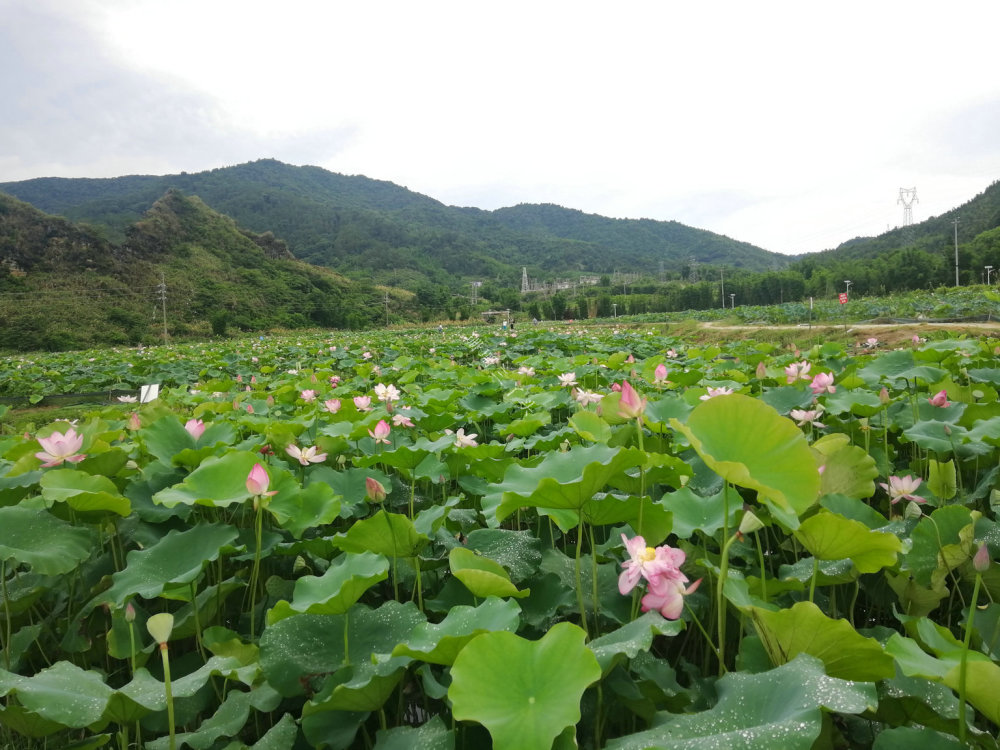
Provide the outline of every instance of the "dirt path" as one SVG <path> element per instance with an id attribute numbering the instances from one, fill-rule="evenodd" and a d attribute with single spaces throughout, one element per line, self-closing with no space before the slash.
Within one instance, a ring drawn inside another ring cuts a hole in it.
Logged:
<path id="1" fill-rule="evenodd" d="M 957 322 L 871 323 L 863 322 L 840 324 L 827 323 L 817 324 L 749 325 L 721 325 L 711 322 L 700 323 L 699 329 L 708 335 L 714 332 L 739 332 L 740 336 L 763 338 L 768 331 L 781 332 L 782 338 L 788 338 L 788 332 L 798 332 L 804 339 L 827 335 L 833 341 L 856 340 L 860 343 L 870 337 L 878 338 L 881 346 L 889 347 L 911 344 L 914 334 L 924 338 L 946 333 L 955 336 L 969 336 L 973 337 L 994 336 L 1000 338 L 1000 321 L 983 322 Z"/>

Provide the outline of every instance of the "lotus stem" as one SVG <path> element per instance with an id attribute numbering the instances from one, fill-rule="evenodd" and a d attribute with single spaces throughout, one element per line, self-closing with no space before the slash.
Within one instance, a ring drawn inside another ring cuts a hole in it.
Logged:
<path id="1" fill-rule="evenodd" d="M 584 595 L 583 596 L 581 569 L 581 550 L 584 534 L 584 523 L 582 514 L 580 514 L 577 537 L 577 541 L 575 553 L 575 579 L 580 616 L 581 626 L 589 640 L 589 632 L 586 615 Z"/>
<path id="2" fill-rule="evenodd" d="M 974 616 L 983 575 L 977 570 L 966 623 L 962 650 L 960 659 L 959 676 L 959 715 L 958 720 L 959 742 L 966 743 L 967 727 L 966 716 L 967 706 L 966 699 L 967 659 L 970 647 Z"/>

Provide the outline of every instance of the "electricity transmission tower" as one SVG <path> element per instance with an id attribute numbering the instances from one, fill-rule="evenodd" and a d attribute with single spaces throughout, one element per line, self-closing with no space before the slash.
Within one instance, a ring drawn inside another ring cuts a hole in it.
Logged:
<path id="1" fill-rule="evenodd" d="M 903 227 L 909 226 L 913 223 L 912 210 L 912 203 L 919 202 L 917 196 L 916 187 L 910 189 L 902 188 L 899 189 L 899 197 L 897 203 L 904 205 L 904 212 Z"/>

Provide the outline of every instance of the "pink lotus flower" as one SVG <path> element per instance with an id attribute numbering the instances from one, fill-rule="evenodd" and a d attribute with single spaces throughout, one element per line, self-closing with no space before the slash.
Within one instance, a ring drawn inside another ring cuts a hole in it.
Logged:
<path id="1" fill-rule="evenodd" d="M 408 416 L 400 413 L 395 413 L 392 418 L 394 427 L 414 427 L 414 424 Z"/>
<path id="2" fill-rule="evenodd" d="M 399 390 L 393 385 L 386 385 L 379 383 L 374 388 L 375 394 L 379 401 L 392 403 L 391 402 L 399 400 L 401 395 Z"/>
<path id="3" fill-rule="evenodd" d="M 585 407 L 593 403 L 599 403 L 603 397 L 599 393 L 587 391 L 582 389 L 574 389 L 573 394 L 575 399 L 581 406 Z"/>
<path id="4" fill-rule="evenodd" d="M 368 396 L 357 396 L 352 399 L 357 410 L 361 412 L 366 412 L 371 410 L 371 398 Z"/>
<path id="5" fill-rule="evenodd" d="M 811 380 L 810 387 L 814 395 L 818 395 L 826 392 L 833 393 L 837 390 L 834 385 L 834 376 L 830 373 L 819 373 Z"/>
<path id="6" fill-rule="evenodd" d="M 312 463 L 320 463 L 326 460 L 328 454 L 317 452 L 317 446 L 311 446 L 301 449 L 296 444 L 290 444 L 286 449 L 287 453 L 298 461 L 303 466 L 307 466 Z"/>
<path id="7" fill-rule="evenodd" d="M 669 358 L 676 358 L 679 356 L 677 351 L 672 348 L 671 348 L 666 351 L 666 356 Z"/>
<path id="8" fill-rule="evenodd" d="M 370 351 L 364 351 L 362 355 L 363 359 L 367 360 L 371 359 L 373 355 Z"/>
<path id="9" fill-rule="evenodd" d="M 657 365 L 654 371 L 654 384 L 661 385 L 667 382 L 668 371 L 665 365 L 661 363 Z"/>
<path id="10" fill-rule="evenodd" d="M 478 445 L 475 439 L 478 435 L 475 433 L 467 434 L 464 432 L 464 428 L 459 428 L 456 432 L 454 445 L 456 448 L 467 447 L 474 447 Z"/>
<path id="11" fill-rule="evenodd" d="M 329 399 L 324 402 L 324 407 L 328 413 L 334 414 L 338 412 L 341 407 L 341 403 L 340 399 Z"/>
<path id="12" fill-rule="evenodd" d="M 818 421 L 823 409 L 808 410 L 792 409 L 789 416 L 796 422 L 798 426 L 802 427 L 810 425 L 821 428 L 826 426 Z"/>
<path id="13" fill-rule="evenodd" d="M 308 389 L 301 391 L 300 396 L 305 402 L 309 403 L 315 400 L 317 396 L 316 391 L 311 389 Z"/>
<path id="14" fill-rule="evenodd" d="M 646 406 L 647 400 L 640 397 L 627 380 L 621 382 L 621 392 L 618 410 L 618 415 L 623 418 L 638 418 L 642 416 Z"/>
<path id="15" fill-rule="evenodd" d="M 792 363 L 784 368 L 788 384 L 793 384 L 799 380 L 810 380 L 809 371 L 812 365 L 807 361 L 803 361 L 798 363 Z"/>
<path id="16" fill-rule="evenodd" d="M 692 593 L 700 586 L 701 579 L 696 580 L 691 586 L 685 588 L 684 584 L 688 579 L 683 574 L 680 578 L 658 577 L 650 581 L 647 594 L 641 599 L 641 608 L 643 612 L 657 610 L 666 619 L 676 620 L 682 615 L 684 603 L 683 597 Z"/>
<path id="17" fill-rule="evenodd" d="M 879 483 L 882 488 L 889 493 L 890 503 L 894 504 L 904 499 L 919 503 L 923 503 L 927 500 L 917 495 L 913 494 L 918 488 L 923 480 L 919 477 L 914 477 L 908 475 L 904 477 L 890 476 L 888 484 L 884 483 Z"/>
<path id="18" fill-rule="evenodd" d="M 268 491 L 269 483 L 269 477 L 265 469 L 262 464 L 256 463 L 249 473 L 246 482 L 247 491 L 253 496 L 257 497 L 270 496 L 274 495 L 278 491 Z"/>
<path id="19" fill-rule="evenodd" d="M 928 399 L 929 404 L 936 407 L 946 407 L 950 405 L 949 401 L 947 399 L 947 394 L 945 390 L 941 390 L 932 397 Z"/>
<path id="20" fill-rule="evenodd" d="M 341 376 L 333 375 L 329 377 L 329 382 L 332 387 L 336 387 L 340 382 L 341 378 L 339 377 Z"/>
<path id="21" fill-rule="evenodd" d="M 630 540 L 622 533 L 622 537 L 629 559 L 622 563 L 623 571 L 620 575 L 618 585 L 621 595 L 627 595 L 643 577 L 648 581 L 653 577 L 676 571 L 687 557 L 682 550 L 671 548 L 665 545 L 658 548 L 648 547 L 643 536 L 635 536 Z"/>
<path id="22" fill-rule="evenodd" d="M 86 456 L 78 453 L 83 444 L 83 436 L 76 433 L 71 426 L 64 434 L 54 430 L 48 437 L 36 437 L 43 451 L 35 453 L 35 457 L 43 461 L 42 467 L 52 467 L 67 461 L 74 463 L 82 461 Z"/>
<path id="23" fill-rule="evenodd" d="M 374 439 L 376 444 L 383 443 L 387 445 L 391 443 L 388 437 L 390 433 L 390 428 L 388 424 L 385 420 L 379 420 L 374 429 L 374 430 L 369 429 L 368 432 L 370 436 Z"/>
<path id="24" fill-rule="evenodd" d="M 711 387 L 707 387 L 707 393 L 699 397 L 699 400 L 705 401 L 720 396 L 731 395 L 733 392 L 732 388 L 724 387 L 715 388 Z"/>
<path id="25" fill-rule="evenodd" d="M 193 438 L 196 442 L 204 432 L 206 427 L 201 419 L 190 419 L 185 423 L 184 428 Z"/>

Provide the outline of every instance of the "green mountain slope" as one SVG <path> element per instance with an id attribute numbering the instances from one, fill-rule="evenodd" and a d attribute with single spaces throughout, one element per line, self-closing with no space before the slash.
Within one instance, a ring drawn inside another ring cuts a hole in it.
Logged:
<path id="1" fill-rule="evenodd" d="M 307 326 L 358 327 L 372 325 L 382 309 L 382 292 L 294 259 L 286 246 L 269 233 L 258 234 L 242 229 L 230 218 L 216 213 L 199 199 L 169 190 L 136 222 L 125 229 L 121 244 L 113 244 L 96 231 L 43 213 L 25 203 L 0 193 L 0 347 L 17 349 L 74 347 L 98 343 L 135 343 L 154 339 L 163 326 L 162 283 L 165 287 L 167 325 L 172 334 L 218 331 L 230 326 L 246 330 Z"/>
<path id="2" fill-rule="evenodd" d="M 242 226 L 257 232 L 270 231 L 285 240 L 297 258 L 354 276 L 411 288 L 427 282 L 453 285 L 468 279 L 488 279 L 516 285 L 523 265 L 533 276 L 548 277 L 575 270 L 602 273 L 633 269 L 678 271 L 693 257 L 699 261 L 763 270 L 788 263 L 785 257 L 711 233 L 670 222 L 614 220 L 554 206 L 522 206 L 494 211 L 451 207 L 393 184 L 360 176 L 344 176 L 316 167 L 296 167 L 272 160 L 261 161 L 191 174 L 90 179 L 44 178 L 0 185 L 0 189 L 49 212 L 107 227 L 111 239 L 122 239 L 126 228 L 171 187 L 199 197 L 216 211 L 231 216 Z"/>

